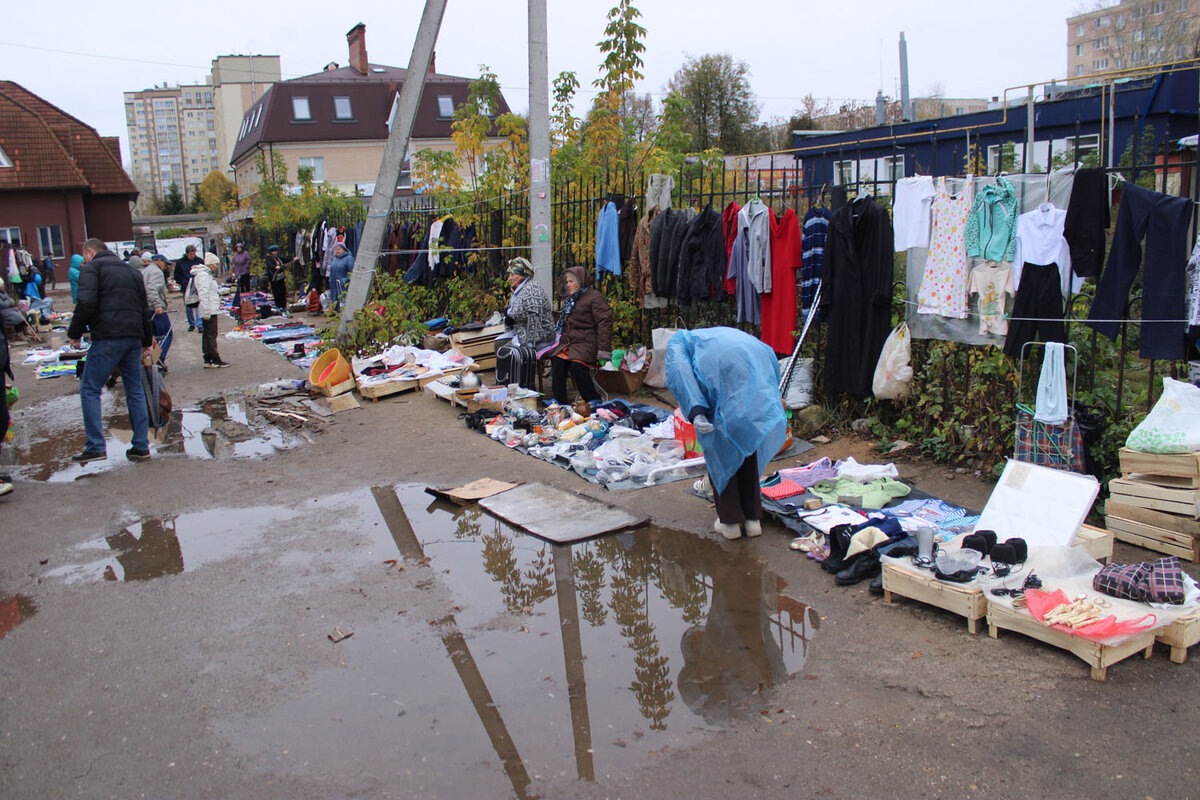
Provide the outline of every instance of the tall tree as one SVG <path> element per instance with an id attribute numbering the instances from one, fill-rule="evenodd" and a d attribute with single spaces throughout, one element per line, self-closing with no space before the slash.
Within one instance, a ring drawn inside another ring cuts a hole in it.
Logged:
<path id="1" fill-rule="evenodd" d="M 182 214 L 185 209 L 185 205 L 181 192 L 177 183 L 173 182 L 169 186 L 166 194 L 160 203 L 160 213 L 167 215 L 173 215 Z"/>
<path id="2" fill-rule="evenodd" d="M 696 58 L 690 56 L 669 83 L 668 89 L 679 94 L 690 105 L 688 114 L 694 147 L 701 150 L 716 147 L 727 153 L 743 153 L 752 140 L 757 126 L 758 103 L 749 82 L 750 72 L 746 62 L 736 61 L 728 54 L 707 54 Z"/>
<path id="3" fill-rule="evenodd" d="M 231 200 L 237 200 L 237 190 L 235 184 L 231 181 L 219 170 L 213 170 L 203 179 L 196 194 L 200 210 L 217 216 L 223 207 Z"/>
<path id="4" fill-rule="evenodd" d="M 597 99 L 589 118 L 589 137 L 593 144 L 605 150 L 615 142 L 622 154 L 626 175 L 630 169 L 633 127 L 628 102 L 636 82 L 644 78 L 642 54 L 645 50 L 644 40 L 647 30 L 637 22 L 642 13 L 627 0 L 619 0 L 618 5 L 609 10 L 605 32 L 606 38 L 596 45 L 605 56 L 600 66 L 602 74 L 592 83 L 603 92 Z"/>

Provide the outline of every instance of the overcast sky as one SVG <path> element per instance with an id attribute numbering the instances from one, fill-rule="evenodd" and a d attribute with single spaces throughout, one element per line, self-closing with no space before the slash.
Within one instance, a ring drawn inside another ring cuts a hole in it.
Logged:
<path id="1" fill-rule="evenodd" d="M 923 97 L 936 87 L 948 97 L 993 97 L 1008 87 L 1065 77 L 1067 17 L 1083 9 L 1088 0 L 1008 0 L 1002 4 L 950 0 L 884 0 L 734 3 L 727 0 L 643 0 L 635 2 L 647 30 L 644 78 L 637 90 L 660 96 L 665 85 L 688 56 L 725 52 L 748 64 L 763 118 L 789 116 L 805 95 L 873 101 L 877 89 L 898 98 L 898 35 L 907 33 L 911 94 Z M 370 62 L 406 67 L 423 5 L 419 0 L 360 0 L 350 3 L 209 0 L 201 3 L 111 3 L 100 7 L 92 0 L 12 3 L 0 41 L 3 77 L 17 82 L 108 135 L 121 135 L 123 156 L 128 157 L 122 93 L 164 83 L 203 83 L 217 54 L 278 54 L 285 79 L 318 71 L 330 61 L 347 64 L 346 32 L 359 22 L 365 23 Z M 438 72 L 475 76 L 481 63 L 498 73 L 509 106 L 520 113 L 528 110 L 527 5 L 516 0 L 449 0 L 436 50 Z M 549 0 L 550 75 L 574 69 L 584 90 L 591 90 L 601 58 L 597 47 L 613 0 Z"/>

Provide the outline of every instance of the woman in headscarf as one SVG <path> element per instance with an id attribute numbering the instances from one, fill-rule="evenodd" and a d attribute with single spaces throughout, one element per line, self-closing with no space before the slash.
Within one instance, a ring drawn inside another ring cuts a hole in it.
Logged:
<path id="1" fill-rule="evenodd" d="M 335 307 L 339 306 L 342 293 L 345 289 L 354 264 L 354 257 L 350 255 L 348 249 L 344 243 L 338 241 L 333 248 L 333 257 L 330 263 L 329 277 L 330 281 L 330 298 Z"/>
<path id="2" fill-rule="evenodd" d="M 78 299 L 78 285 L 83 259 L 82 255 L 77 254 L 73 254 L 70 260 L 69 271 L 68 275 L 71 288 L 72 303 L 77 305 Z"/>
<path id="3" fill-rule="evenodd" d="M 505 324 L 508 331 L 499 338 L 508 339 L 514 344 L 536 347 L 554 339 L 554 319 L 550 301 L 544 290 L 533 280 L 534 271 L 530 262 L 521 256 L 509 261 L 506 277 L 512 293 L 505 315 Z"/>
<path id="4" fill-rule="evenodd" d="M 582 399 L 593 405 L 600 399 L 589 373 L 601 361 L 607 361 L 611 356 L 612 328 L 612 311 L 607 299 L 598 291 L 587 286 L 590 278 L 589 271 L 580 265 L 566 270 L 564 277 L 566 298 L 563 302 L 556 328 L 559 343 L 552 349 L 551 368 L 553 399 L 561 405 L 567 404 L 567 374 L 571 376 Z"/>

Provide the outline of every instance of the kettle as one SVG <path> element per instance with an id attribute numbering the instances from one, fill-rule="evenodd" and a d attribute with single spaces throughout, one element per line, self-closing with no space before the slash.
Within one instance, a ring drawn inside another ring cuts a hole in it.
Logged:
<path id="1" fill-rule="evenodd" d="M 460 377 L 459 384 L 462 389 L 479 389 L 481 386 L 481 381 L 477 374 L 470 371 L 465 371 Z"/>

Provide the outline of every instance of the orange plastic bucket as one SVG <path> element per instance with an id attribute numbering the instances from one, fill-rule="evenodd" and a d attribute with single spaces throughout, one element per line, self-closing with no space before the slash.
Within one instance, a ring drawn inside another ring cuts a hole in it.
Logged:
<path id="1" fill-rule="evenodd" d="M 335 348 L 331 348 L 323 353 L 312 365 L 309 374 L 309 382 L 313 387 L 322 388 L 330 388 L 351 379 L 351 367 L 339 350 Z"/>

